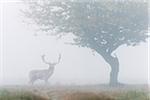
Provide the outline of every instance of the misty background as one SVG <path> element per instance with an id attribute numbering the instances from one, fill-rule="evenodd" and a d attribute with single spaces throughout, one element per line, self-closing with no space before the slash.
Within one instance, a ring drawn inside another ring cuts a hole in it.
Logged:
<path id="1" fill-rule="evenodd" d="M 94 56 L 91 49 L 74 46 L 65 44 L 65 42 L 71 41 L 70 36 L 68 36 L 63 39 L 58 39 L 52 36 L 48 36 L 45 34 L 39 32 L 37 33 L 33 27 L 25 22 L 24 21 L 26 20 L 20 10 L 25 7 L 23 3 L 17 2 L 3 2 L 3 8 L 1 5 L 1 57 L 1 71 L 0 75 L 1 84 L 8 84 L 6 85 L 15 84 L 28 84 L 29 79 L 28 76 L 29 71 L 36 69 L 46 69 L 49 67 L 43 63 L 41 59 L 41 54 L 45 54 L 48 61 L 54 62 L 57 61 L 58 55 L 60 53 L 62 54 L 62 58 L 60 63 L 56 67 L 53 75 L 49 80 L 49 84 L 57 84 L 76 85 L 93 84 L 108 83 L 109 79 L 110 66 L 109 66 L 98 53 L 94 53 Z M 138 46 L 132 47 L 130 46 L 128 47 L 124 45 L 119 48 L 115 51 L 119 59 L 120 64 L 119 81 L 126 83 L 133 84 L 146 84 L 148 81 L 148 43 L 142 43 Z M 43 84 L 42 80 L 38 82 Z"/>

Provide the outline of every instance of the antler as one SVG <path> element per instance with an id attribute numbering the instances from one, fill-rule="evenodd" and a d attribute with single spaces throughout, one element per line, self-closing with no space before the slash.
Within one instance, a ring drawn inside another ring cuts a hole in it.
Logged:
<path id="1" fill-rule="evenodd" d="M 44 53 L 41 57 L 43 62 L 47 64 L 58 64 L 59 63 L 61 58 L 61 54 L 59 54 L 58 61 L 54 63 L 48 62 L 45 60 L 45 55 Z"/>
<path id="2" fill-rule="evenodd" d="M 61 58 L 61 54 L 59 54 L 58 62 L 56 63 L 59 63 Z"/>
<path id="3" fill-rule="evenodd" d="M 43 62 L 47 64 L 50 64 L 50 62 L 47 62 L 45 59 L 45 55 L 44 53 L 41 57 Z"/>

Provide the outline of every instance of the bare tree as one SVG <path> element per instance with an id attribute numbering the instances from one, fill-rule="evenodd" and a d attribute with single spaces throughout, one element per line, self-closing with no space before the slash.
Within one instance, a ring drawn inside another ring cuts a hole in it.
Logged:
<path id="1" fill-rule="evenodd" d="M 46 55 L 42 55 L 41 57 L 43 62 L 48 65 L 48 69 L 38 70 L 34 70 L 30 71 L 29 75 L 30 83 L 31 84 L 35 84 L 33 83 L 37 80 L 42 80 L 46 82 L 44 83 L 47 83 L 49 78 L 51 77 L 54 72 L 55 66 L 59 63 L 61 58 L 61 54 L 59 54 L 59 57 L 57 62 L 52 62 L 54 63 L 46 61 L 45 56 Z"/>

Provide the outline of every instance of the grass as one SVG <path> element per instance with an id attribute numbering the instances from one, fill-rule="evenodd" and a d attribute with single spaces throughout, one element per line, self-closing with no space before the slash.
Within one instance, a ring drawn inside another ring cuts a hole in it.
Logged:
<path id="1" fill-rule="evenodd" d="M 0 100 L 150 100 L 148 97 L 149 92 L 144 90 L 126 90 L 116 89 L 118 90 L 112 89 L 108 90 L 99 90 L 95 89 L 90 90 L 82 89 L 76 89 L 56 88 L 46 88 L 42 89 L 38 87 L 35 88 L 37 89 L 31 88 L 27 88 L 21 89 L 17 87 L 14 88 L 16 89 L 0 89 Z"/>
<path id="2" fill-rule="evenodd" d="M 103 93 L 97 93 L 83 92 L 85 93 L 81 92 L 74 93 L 70 95 L 68 95 L 66 96 L 65 99 L 62 100 L 150 100 L 148 97 L 148 94 L 145 92 L 143 92 L 139 91 L 141 92 L 133 91 L 127 91 L 129 92 L 121 93 L 112 93 L 108 92 L 107 94 Z"/>
<path id="3" fill-rule="evenodd" d="M 7 90 L 1 90 L 0 93 L 0 100 L 49 100 L 51 99 L 47 99 L 41 96 L 35 95 L 34 93 L 22 91 L 14 91 L 12 92 L 11 90 L 11 92 Z"/>
<path id="4" fill-rule="evenodd" d="M 115 100 L 115 98 L 113 97 L 108 96 L 110 95 L 106 95 L 98 94 L 90 92 L 75 92 L 77 93 L 73 93 L 69 95 L 65 95 L 67 96 L 63 99 L 66 100 Z"/>
<path id="5" fill-rule="evenodd" d="M 121 95 L 122 96 L 119 96 L 117 100 L 150 100 L 150 99 L 147 92 L 139 91 L 130 91 L 126 93 Z"/>

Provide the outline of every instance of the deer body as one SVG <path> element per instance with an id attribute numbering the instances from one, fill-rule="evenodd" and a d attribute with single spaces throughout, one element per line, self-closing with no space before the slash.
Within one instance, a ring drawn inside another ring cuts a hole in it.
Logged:
<path id="1" fill-rule="evenodd" d="M 42 81 L 48 82 L 48 80 L 50 77 L 50 75 L 51 77 L 54 71 L 54 67 L 50 67 L 49 69 L 39 70 L 34 70 L 29 73 L 30 81 L 31 84 L 35 83 L 33 82 L 35 81 L 39 79 L 40 80 L 44 80 Z"/>
<path id="2" fill-rule="evenodd" d="M 51 77 L 54 72 L 55 67 L 60 61 L 61 57 L 59 54 L 59 57 L 58 62 L 54 63 L 46 62 L 45 57 L 45 55 L 43 55 L 42 58 L 43 62 L 47 64 L 48 64 L 48 69 L 38 70 L 34 70 L 30 71 L 29 76 L 31 85 L 32 83 L 33 85 L 36 80 L 42 80 L 46 82 L 47 83 L 49 78 Z"/>

